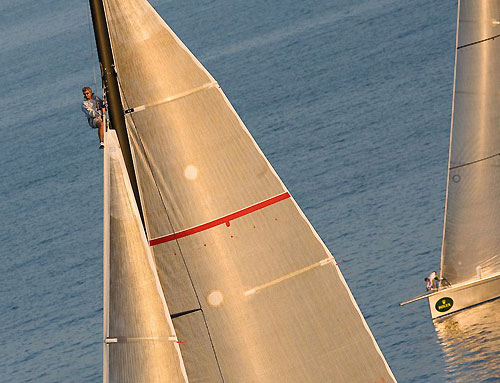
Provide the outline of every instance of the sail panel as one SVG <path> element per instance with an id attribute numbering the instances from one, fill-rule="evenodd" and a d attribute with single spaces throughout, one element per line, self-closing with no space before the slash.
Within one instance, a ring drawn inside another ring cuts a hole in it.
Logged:
<path id="1" fill-rule="evenodd" d="M 167 25 L 146 1 L 109 1 L 104 1 L 109 29 L 117 70 L 120 74 L 119 79 L 130 78 L 134 81 L 120 81 L 120 85 L 125 96 L 125 101 L 129 107 L 137 107 L 156 103 L 213 82 L 213 79 L 197 60 L 193 60 L 192 55 L 184 46 Z"/>
<path id="2" fill-rule="evenodd" d="M 149 162 L 155 183 L 152 187 L 158 190 L 169 214 L 171 229 L 165 229 L 165 218 L 148 219 L 148 235 L 153 238 L 183 230 L 234 212 L 285 192 L 284 187 L 272 170 L 249 134 L 245 133 L 244 127 L 236 114 L 231 112 L 224 96 L 218 87 L 213 87 L 167 103 L 149 108 L 126 117 L 132 120 L 141 144 L 137 149 Z"/>
<path id="3" fill-rule="evenodd" d="M 201 310 L 174 319 L 174 325 L 182 334 L 181 352 L 187 363 L 186 369 L 190 380 L 193 363 L 198 363 L 196 368 L 208 371 L 219 381 L 212 364 L 215 359 L 224 381 L 233 382 L 284 382 L 307 382 L 330 381 L 355 383 L 395 381 L 332 256 L 293 200 L 223 93 L 209 74 L 162 21 L 145 0 L 124 0 L 113 2 L 108 0 L 106 10 L 121 90 L 128 108 L 135 108 L 127 117 L 134 159 L 139 158 L 141 163 L 136 167 L 149 240 L 164 238 L 167 242 L 152 247 L 168 306 Z M 189 278 L 188 298 L 170 279 L 175 268 L 185 266 L 181 273 Z M 192 314 L 197 319 L 196 325 L 186 322 Z M 199 305 L 187 303 L 194 295 Z M 162 84 L 146 85 L 143 81 L 152 81 Z M 141 31 L 141 23 L 152 24 Z M 209 338 L 212 347 L 206 347 Z"/>
<path id="4" fill-rule="evenodd" d="M 500 4 L 494 0 L 460 1 L 457 43 L 459 48 L 456 53 L 456 67 L 451 141 L 445 221 L 442 256 L 442 275 L 451 285 L 478 278 L 478 274 L 485 276 L 500 272 L 500 238 L 496 232 L 500 224 L 500 201 L 498 197 L 500 182 L 499 160 L 500 148 L 500 130 L 498 126 L 500 119 L 500 71 L 500 38 L 489 39 L 500 34 Z"/>
<path id="5" fill-rule="evenodd" d="M 491 208 L 498 204 L 498 190 L 500 190 L 500 178 L 491 175 L 500 172 L 500 157 L 496 156 L 490 159 L 468 166 L 457 168 L 450 171 L 450 183 L 449 190 L 453 189 L 452 198 L 448 197 L 448 212 L 446 225 L 447 235 L 444 248 L 445 260 L 443 271 L 443 275 L 451 284 L 476 279 L 479 273 L 483 276 L 492 275 L 500 271 L 500 238 L 498 234 L 499 214 L 498 210 Z"/>
<path id="6" fill-rule="evenodd" d="M 277 376 L 285 382 L 311 382 L 328 381 L 335 377 L 335 382 L 393 381 L 382 357 L 347 289 L 334 260 L 297 209 L 294 202 L 289 199 L 233 221 L 229 227 L 222 225 L 179 240 L 195 285 L 212 339 L 217 358 L 226 381 L 275 382 Z M 182 337 L 187 343 L 198 334 L 192 333 Z"/>
<path id="7" fill-rule="evenodd" d="M 126 173 L 125 168 L 114 132 L 106 132 L 106 155 L 109 172 L 107 180 L 109 225 L 109 256 L 107 264 L 109 265 L 108 307 L 106 341 L 109 364 L 109 382 L 185 382 L 182 363 L 173 327 L 169 326 L 168 314 L 162 301 L 148 255 L 148 248 L 142 228 L 130 185 Z"/>
<path id="8" fill-rule="evenodd" d="M 459 9 L 458 41 L 457 42 L 459 47 L 487 39 L 498 35 L 498 10 L 499 4 L 494 0 L 460 0 Z"/>
<path id="9" fill-rule="evenodd" d="M 171 354 L 171 341 L 152 341 L 146 340 L 141 342 L 123 344 L 119 343 L 109 345 L 110 383 L 124 383 L 128 382 L 141 383 L 158 383 L 185 382 L 180 373 L 170 370 L 175 361 L 165 357 Z"/>
<path id="10" fill-rule="evenodd" d="M 169 311 L 174 314 L 200 308 L 199 303 L 183 259 L 181 250 L 176 242 L 170 242 L 156 246 L 152 249 L 155 259 L 159 276 L 164 294 L 169 303 Z M 143 209 L 146 213 L 144 217 L 149 235 L 157 236 L 161 233 L 169 233 L 173 230 L 171 222 L 165 209 L 166 205 L 151 171 L 151 163 L 146 156 L 144 150 L 140 150 L 142 146 L 142 142 L 137 135 L 132 119 L 129 114 L 126 120 L 132 151 Z"/>

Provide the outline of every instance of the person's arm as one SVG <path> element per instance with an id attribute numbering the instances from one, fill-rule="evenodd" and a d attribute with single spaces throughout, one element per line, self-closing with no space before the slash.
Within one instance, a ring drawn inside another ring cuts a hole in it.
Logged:
<path id="1" fill-rule="evenodd" d="M 105 112 L 105 106 L 103 101 L 102 100 L 98 100 L 100 101 L 100 104 L 101 116 L 104 116 Z"/>
<path id="2" fill-rule="evenodd" d="M 90 107 L 89 107 L 88 103 L 83 102 L 82 105 L 82 110 L 88 119 L 89 118 L 93 118 L 98 117 L 98 115 L 97 111 Z"/>
<path id="3" fill-rule="evenodd" d="M 103 116 L 105 112 L 104 104 L 102 100 L 97 96 L 95 96 L 96 104 L 96 110 L 97 108 L 100 112 L 100 115 Z"/>

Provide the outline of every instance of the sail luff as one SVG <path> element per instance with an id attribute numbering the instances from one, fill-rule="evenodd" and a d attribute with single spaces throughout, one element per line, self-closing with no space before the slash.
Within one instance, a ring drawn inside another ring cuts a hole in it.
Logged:
<path id="1" fill-rule="evenodd" d="M 157 292 L 160 297 L 164 312 L 165 319 L 167 323 L 172 335 L 175 339 L 174 346 L 179 358 L 180 369 L 182 373 L 185 383 L 189 382 L 182 356 L 180 349 L 179 342 L 176 335 L 172 320 L 161 285 L 158 275 L 156 267 L 151 250 L 148 243 L 144 230 L 141 230 L 141 235 L 146 251 L 147 255 L 147 259 L 152 273 L 154 277 L 155 286 Z M 135 210 L 137 220 L 140 220 L 140 217 L 138 209 Z"/>
<path id="2" fill-rule="evenodd" d="M 447 174 L 446 183 L 445 202 L 443 219 L 442 240 L 441 248 L 440 271 L 440 279 L 444 278 L 443 274 L 444 254 L 445 239 L 446 231 L 446 220 L 448 205 L 448 197 L 450 176 L 451 160 L 451 151 L 453 135 L 453 125 L 455 105 L 456 74 L 457 70 L 457 50 L 459 41 L 458 38 L 459 34 L 460 8 L 460 0 L 458 0 L 457 10 L 456 29 L 456 39 L 454 61 L 453 89 L 452 92 L 452 109 L 450 131 Z"/>
<path id="3" fill-rule="evenodd" d="M 104 154 L 103 165 L 103 247 L 103 337 L 102 341 L 103 349 L 103 383 L 109 383 L 109 352 L 106 340 L 109 336 L 109 317 L 110 283 L 109 277 L 110 273 L 110 189 L 110 169 L 109 156 Z M 104 140 L 107 141 L 107 134 L 105 134 Z"/>
<path id="4" fill-rule="evenodd" d="M 147 243 L 139 213 L 115 132 L 111 130 L 105 134 L 105 241 L 105 275 L 104 362 L 103 381 L 117 382 L 128 381 L 149 383 L 156 382 L 188 382 L 177 338 L 162 291 L 150 249 Z"/>
<path id="5" fill-rule="evenodd" d="M 144 230 L 142 226 L 142 222 L 138 206 L 133 205 L 133 211 L 136 221 L 141 223 L 140 230 L 141 239 L 145 250 L 146 250 L 147 260 L 154 279 L 155 288 L 157 293 L 160 298 L 163 309 L 163 314 L 169 329 L 171 332 L 171 336 L 176 339 L 173 344 L 178 355 L 181 372 L 185 382 L 189 382 L 186 372 L 174 326 L 161 285 L 151 250 Z M 125 184 L 125 185 L 128 190 L 129 196 L 132 197 L 133 193 L 132 186 L 129 179 Z M 125 173 L 125 166 L 123 161 L 122 163 L 122 169 Z"/>

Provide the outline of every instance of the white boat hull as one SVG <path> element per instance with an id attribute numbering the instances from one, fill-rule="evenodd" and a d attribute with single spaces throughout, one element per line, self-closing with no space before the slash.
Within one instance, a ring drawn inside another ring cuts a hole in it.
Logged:
<path id="1" fill-rule="evenodd" d="M 440 290 L 428 296 L 432 320 L 482 303 L 483 303 L 500 297 L 500 274 L 496 274 L 476 281 L 468 282 L 448 288 Z"/>

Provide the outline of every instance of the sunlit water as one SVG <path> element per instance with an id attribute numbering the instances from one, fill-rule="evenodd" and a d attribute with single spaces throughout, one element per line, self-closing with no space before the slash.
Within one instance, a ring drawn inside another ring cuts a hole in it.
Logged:
<path id="1" fill-rule="evenodd" d="M 498 378 L 498 303 L 492 303 L 452 316 L 434 327 L 424 301 L 400 308 L 398 303 L 423 291 L 423 277 L 439 266 L 451 106 L 457 1 L 362 0 L 200 1 L 155 0 L 153 4 L 217 80 L 303 210 L 338 260 L 348 283 L 394 373 L 400 382 L 497 382 Z M 0 233 L 0 343 L 0 382 L 98 382 L 101 378 L 102 286 L 102 156 L 95 133 L 89 129 L 80 109 L 81 86 L 94 84 L 92 62 L 95 54 L 90 45 L 87 2 L 83 0 L 1 0 L 0 5 L 0 43 L 1 119 L 0 162 L 1 166 L 0 209 L 4 221 Z M 473 323 L 464 320 L 477 311 Z"/>
<path id="2" fill-rule="evenodd" d="M 444 353 L 447 373 L 456 383 L 481 382 L 500 382 L 500 365 L 499 361 L 500 345 L 500 299 L 455 314 L 435 322 L 436 331 Z"/>

